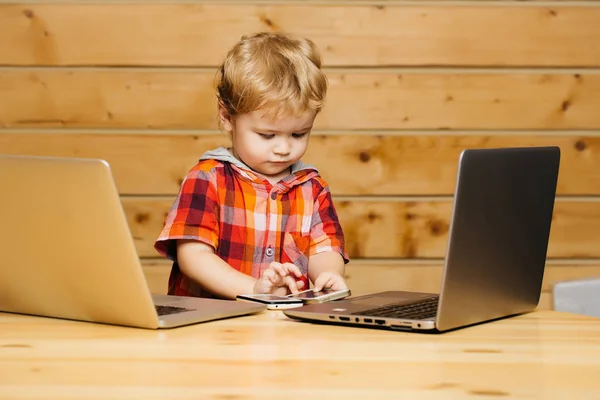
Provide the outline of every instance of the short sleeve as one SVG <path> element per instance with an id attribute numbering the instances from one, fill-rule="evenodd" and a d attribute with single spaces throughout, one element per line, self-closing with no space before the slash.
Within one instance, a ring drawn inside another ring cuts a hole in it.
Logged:
<path id="1" fill-rule="evenodd" d="M 216 249 L 218 244 L 219 230 L 219 205 L 216 184 L 216 175 L 211 171 L 205 171 L 197 166 L 188 173 L 182 184 L 180 191 L 167 215 L 163 228 L 158 237 L 154 246 L 158 253 L 167 258 L 176 261 L 176 241 L 180 239 L 197 240 L 207 244 Z"/>
<path id="2" fill-rule="evenodd" d="M 337 213 L 331 197 L 331 194 L 328 187 L 324 186 L 316 197 L 311 222 L 310 237 L 311 235 L 311 243 L 309 252 L 310 256 L 323 252 L 330 251 L 338 252 L 343 258 L 345 263 L 349 262 L 349 258 L 345 248 L 345 243 L 343 231 L 338 219 Z"/>

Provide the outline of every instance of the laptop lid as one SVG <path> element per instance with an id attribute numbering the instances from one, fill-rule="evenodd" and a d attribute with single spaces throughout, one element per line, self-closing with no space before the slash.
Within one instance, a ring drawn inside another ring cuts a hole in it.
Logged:
<path id="1" fill-rule="evenodd" d="M 0 222 L 0 251 L 2 258 L 0 265 L 0 311 L 10 312 L 149 328 L 171 327 L 260 311 L 265 306 L 221 300 L 182 298 L 158 296 L 166 305 L 175 306 L 177 302 L 194 311 L 159 318 L 142 269 L 109 166 L 104 160 L 24 156 L 0 155 Z"/>
<path id="2" fill-rule="evenodd" d="M 463 151 L 460 155 L 451 221 L 437 314 L 433 319 L 422 321 L 391 316 L 373 318 L 368 312 L 375 308 L 395 303 L 407 304 L 417 300 L 430 298 L 432 294 L 401 291 L 377 293 L 326 304 L 314 305 L 283 311 L 287 315 L 294 318 L 395 329 L 435 330 L 442 331 L 530 311 L 537 306 L 541 292 L 559 168 L 560 152 L 559 147 L 531 147 L 525 148 L 474 149 Z"/>
<path id="3" fill-rule="evenodd" d="M 460 157 L 449 236 L 436 323 L 437 330 L 445 330 L 520 313 L 531 311 L 537 307 L 541 293 L 559 170 L 560 152 L 559 147 L 531 147 L 526 148 L 472 149 L 463 151 Z"/>

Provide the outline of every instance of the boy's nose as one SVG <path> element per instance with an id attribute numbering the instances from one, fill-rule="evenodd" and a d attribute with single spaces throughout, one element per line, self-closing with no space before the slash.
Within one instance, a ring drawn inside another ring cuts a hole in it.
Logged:
<path id="1" fill-rule="evenodd" d="M 287 142 L 280 142 L 282 143 L 278 143 L 274 148 L 274 153 L 278 155 L 287 155 L 290 153 L 291 147 Z"/>

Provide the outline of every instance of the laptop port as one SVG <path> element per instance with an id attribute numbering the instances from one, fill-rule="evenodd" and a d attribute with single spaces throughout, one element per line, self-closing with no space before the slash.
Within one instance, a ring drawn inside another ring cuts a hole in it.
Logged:
<path id="1" fill-rule="evenodd" d="M 329 315 L 329 318 L 334 320 L 335 318 L 335 316 L 333 315 Z"/>
<path id="2" fill-rule="evenodd" d="M 391 327 L 393 330 L 404 331 L 410 331 L 412 330 L 411 326 L 395 325 L 391 325 Z"/>
<path id="3" fill-rule="evenodd" d="M 350 318 L 348 317 L 344 317 L 340 316 L 339 319 L 342 321 L 346 321 L 346 322 L 350 321 Z"/>
<path id="4" fill-rule="evenodd" d="M 366 323 L 371 323 L 373 322 L 372 319 L 368 318 L 364 318 L 363 322 L 364 321 Z"/>
<path id="5" fill-rule="evenodd" d="M 383 325 L 385 324 L 385 320 L 379 319 L 375 319 L 375 323 L 378 324 Z"/>

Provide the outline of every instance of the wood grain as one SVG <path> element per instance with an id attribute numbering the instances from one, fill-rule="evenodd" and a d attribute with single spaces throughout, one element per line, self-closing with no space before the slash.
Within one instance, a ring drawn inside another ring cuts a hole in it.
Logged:
<path id="1" fill-rule="evenodd" d="M 390 290 L 396 290 L 419 291 L 436 293 L 440 291 L 443 268 L 441 261 L 435 261 L 415 263 L 396 261 L 382 262 L 375 260 L 363 260 L 356 262 L 352 262 L 346 266 L 346 280 L 354 295 L 360 295 Z M 552 288 L 555 283 L 568 280 L 600 276 L 600 262 L 594 263 L 577 264 L 571 262 L 562 264 L 551 262 L 546 266 L 546 271 L 543 283 L 542 296 L 538 308 L 546 310 L 552 309 Z M 152 293 L 166 294 L 167 284 L 171 266 L 168 260 L 143 260 L 144 273 L 150 289 Z"/>
<path id="2" fill-rule="evenodd" d="M 315 122 L 316 129 L 338 130 L 415 129 L 600 129 L 597 111 L 600 107 L 600 74 L 592 72 L 581 73 L 473 72 L 408 72 L 401 70 L 350 70 L 345 71 L 328 71 L 330 87 L 326 106 Z M 215 70 L 195 69 L 33 69 L 9 68 L 0 70 L 0 128 L 48 127 L 210 129 L 216 128 L 216 106 L 213 88 Z"/>
<path id="3" fill-rule="evenodd" d="M 395 200 L 370 201 L 366 199 L 338 201 L 334 198 L 340 221 L 345 232 L 347 249 L 352 259 L 365 258 L 441 258 L 445 256 L 452 204 L 450 200 L 414 201 Z M 556 201 L 548 251 L 548 258 L 600 258 L 600 249 L 597 245 L 600 241 L 600 202 L 588 201 Z M 160 199 L 129 197 L 123 199 L 123 204 L 139 255 L 143 257 L 158 257 L 153 245 L 161 229 L 173 199 L 169 198 Z"/>
<path id="4" fill-rule="evenodd" d="M 592 136 L 581 136 L 577 133 L 564 133 L 560 135 L 533 132 L 493 134 L 471 134 L 467 132 L 447 134 L 434 132 L 430 134 L 387 132 L 374 132 L 370 133 L 348 132 L 332 135 L 314 132 L 309 149 L 303 160 L 316 166 L 329 184 L 334 195 L 452 195 L 454 190 L 458 160 L 461 150 L 469 148 L 558 145 L 561 149 L 561 164 L 558 187 L 558 195 L 600 195 L 600 136 L 594 132 L 585 133 Z M 118 188 L 122 194 L 174 195 L 178 192 L 181 181 L 203 152 L 230 143 L 226 134 L 181 134 L 108 131 L 96 134 L 92 131 L 4 131 L 0 130 L 0 148 L 3 153 L 98 158 L 104 158 L 111 164 Z"/>
<path id="5" fill-rule="evenodd" d="M 541 311 L 437 335 L 429 335 L 303 323 L 291 320 L 278 311 L 239 318 L 234 318 L 170 330 L 152 331 L 11 314 L 0 314 L 0 377 L 0 392 L 7 398 L 47 399 L 57 400 L 166 398 L 191 399 L 278 399 L 303 400 L 317 392 L 329 399 L 409 399 L 493 398 L 520 399 L 524 397 L 594 399 L 597 394 L 597 372 L 600 367 L 599 322 L 597 318 L 549 311 Z M 310 386 L 302 371 L 311 370 Z"/>
<path id="6" fill-rule="evenodd" d="M 172 4 L 141 3 L 133 4 L 80 2 L 41 4 L 37 2 L 0 3 L 0 65 L 84 65 L 213 66 L 219 64 L 225 53 L 242 35 L 257 31 L 283 31 L 312 38 L 322 51 L 325 64 L 333 66 L 579 66 L 600 66 L 600 25 L 600 10 L 592 1 L 577 8 L 566 4 L 546 6 L 503 3 L 493 7 L 485 5 L 445 4 L 329 4 L 250 4 L 242 2 L 231 4 L 198 1 Z"/>

